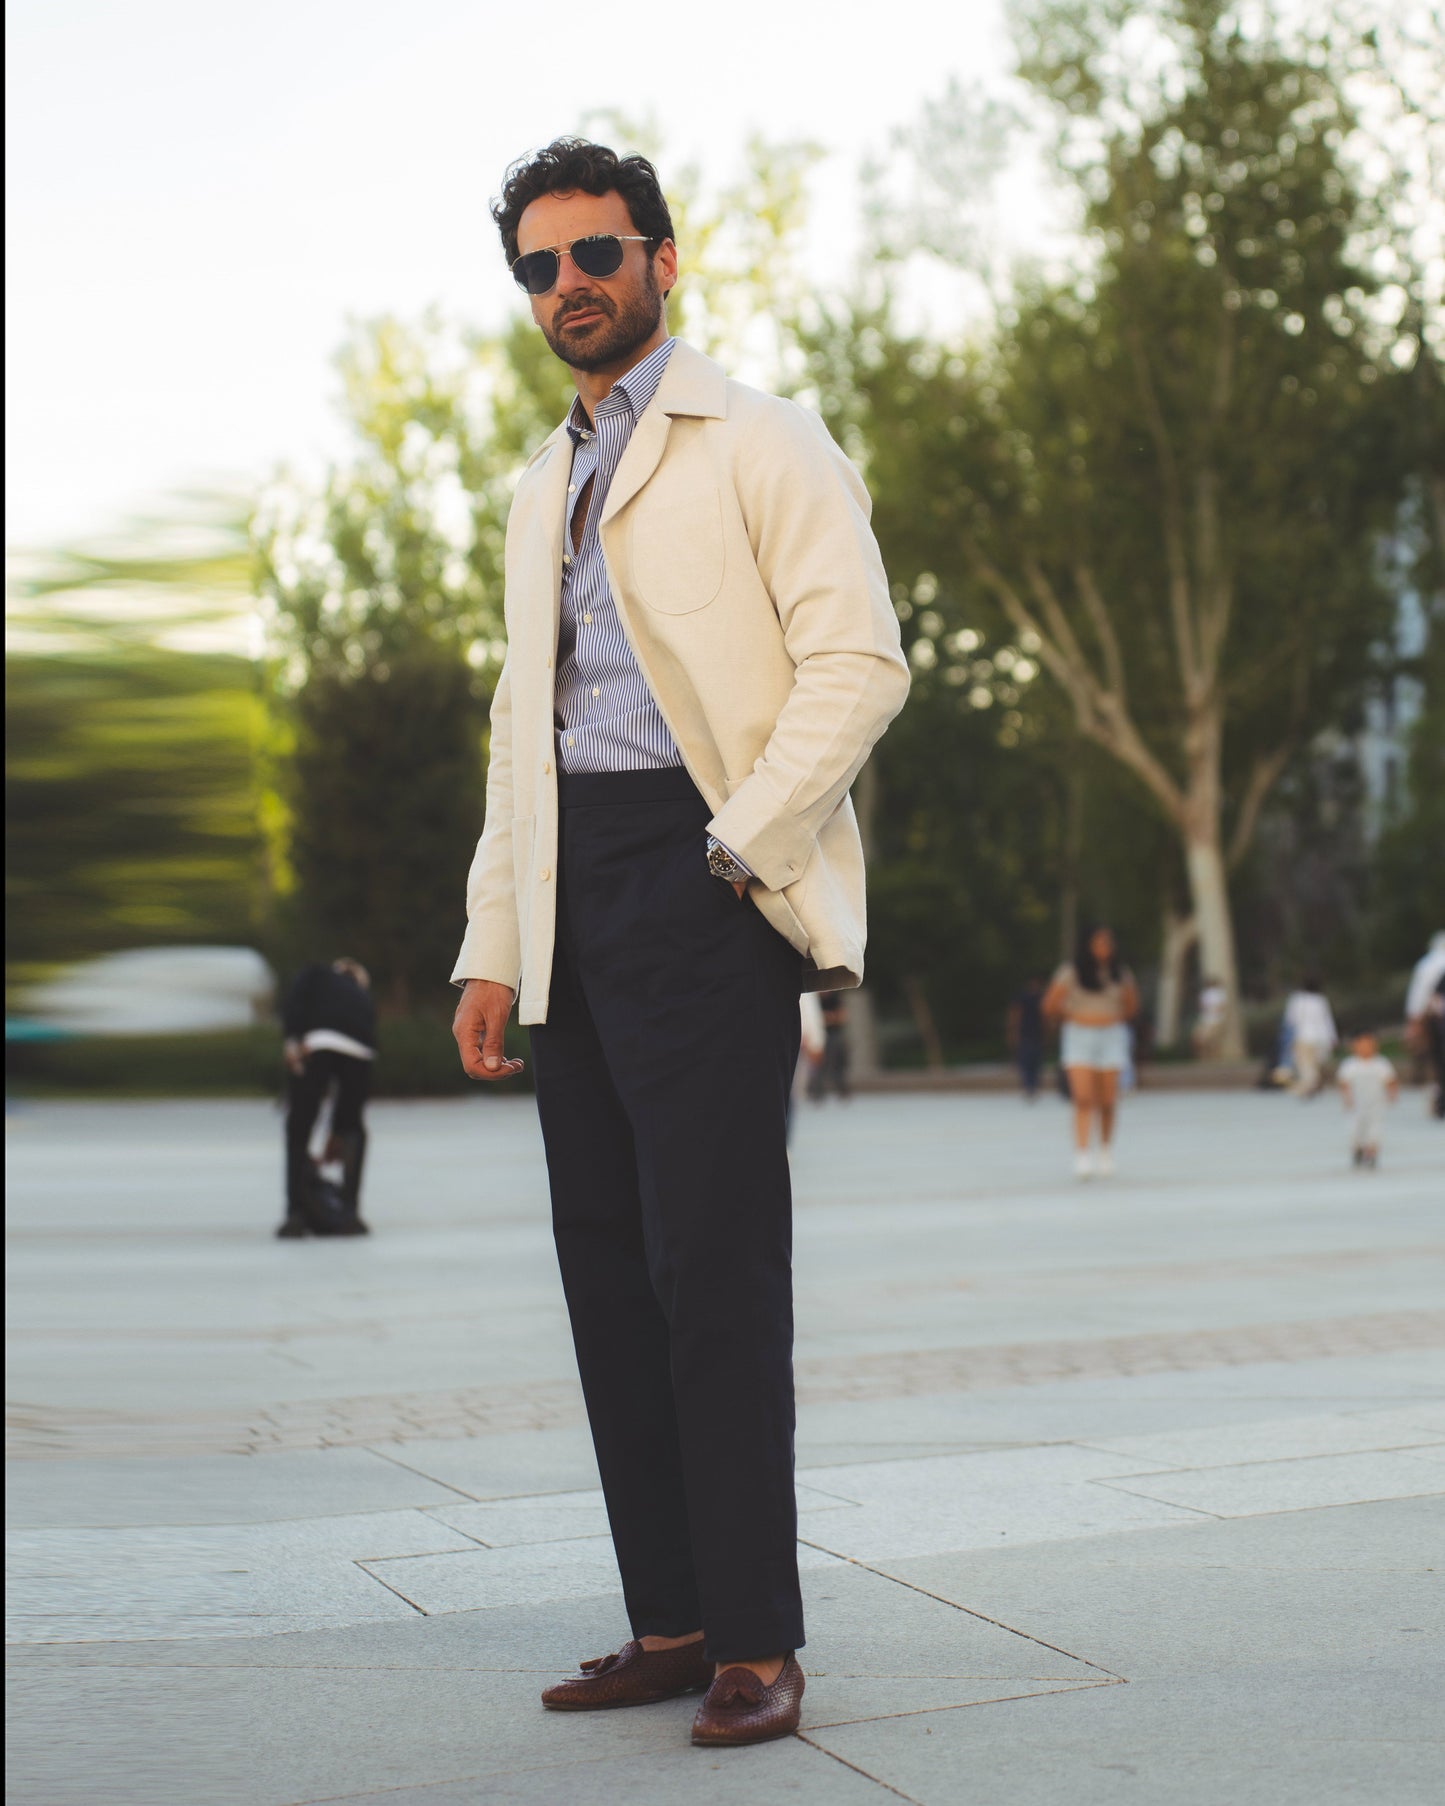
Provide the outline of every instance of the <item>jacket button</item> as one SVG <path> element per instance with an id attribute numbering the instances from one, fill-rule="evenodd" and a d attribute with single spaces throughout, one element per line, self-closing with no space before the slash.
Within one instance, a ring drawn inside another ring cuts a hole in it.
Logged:
<path id="1" fill-rule="evenodd" d="M 544 867 L 539 874 L 540 881 L 546 882 L 550 880 L 550 870 Z"/>
<path id="2" fill-rule="evenodd" d="M 550 775 L 551 769 L 550 761 L 544 761 L 542 768 L 543 775 Z"/>

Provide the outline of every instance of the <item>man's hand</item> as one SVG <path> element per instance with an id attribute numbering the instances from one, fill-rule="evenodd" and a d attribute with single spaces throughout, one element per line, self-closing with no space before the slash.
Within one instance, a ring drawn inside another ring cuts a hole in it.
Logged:
<path id="1" fill-rule="evenodd" d="M 504 1033 L 515 995 L 511 988 L 492 981 L 472 979 L 467 981 L 454 1017 L 453 1033 L 458 1045 L 463 1068 L 470 1077 L 485 1082 L 513 1077 L 523 1069 L 523 1061 L 506 1059 L 504 1048 Z"/>
<path id="2" fill-rule="evenodd" d="M 740 901 L 746 896 L 747 888 L 747 881 L 732 881 L 732 885 Z"/>
<path id="3" fill-rule="evenodd" d="M 283 1058 L 288 1071 L 297 1076 L 304 1072 L 306 1060 L 304 1045 L 300 1040 L 287 1039 L 283 1045 Z"/>

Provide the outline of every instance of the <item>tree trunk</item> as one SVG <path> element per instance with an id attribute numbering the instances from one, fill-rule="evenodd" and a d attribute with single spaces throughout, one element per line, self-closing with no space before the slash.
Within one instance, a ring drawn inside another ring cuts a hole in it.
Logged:
<path id="1" fill-rule="evenodd" d="M 1225 1022 L 1219 1050 L 1223 1059 L 1243 1059 L 1246 1053 L 1240 1002 L 1235 942 L 1225 862 L 1216 821 L 1207 827 L 1186 828 L 1185 855 L 1194 916 L 1197 923 L 1202 979 L 1216 981 L 1224 988 L 1227 998 Z"/>
<path id="2" fill-rule="evenodd" d="M 945 1063 L 944 1052 L 923 984 L 916 975 L 909 975 L 902 981 L 925 1055 L 928 1070 L 943 1070 Z"/>
<path id="3" fill-rule="evenodd" d="M 1155 1007 L 1154 1045 L 1158 1049 L 1172 1048 L 1178 1043 L 1183 1021 L 1188 958 L 1198 938 L 1197 919 L 1176 909 L 1172 900 L 1165 903 Z"/>
<path id="4" fill-rule="evenodd" d="M 878 1035 L 872 996 L 867 985 L 847 993 L 844 1025 L 850 1072 L 855 1080 L 874 1077 L 880 1069 Z"/>

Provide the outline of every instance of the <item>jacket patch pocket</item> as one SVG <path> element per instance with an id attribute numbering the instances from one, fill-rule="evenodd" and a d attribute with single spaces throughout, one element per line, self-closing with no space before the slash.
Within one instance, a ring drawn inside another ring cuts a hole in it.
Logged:
<path id="1" fill-rule="evenodd" d="M 711 603 L 721 590 L 726 563 L 720 495 L 715 491 L 701 494 L 693 492 L 673 501 L 662 495 L 644 494 L 632 513 L 630 542 L 632 573 L 639 593 L 646 606 L 660 613 L 679 615 L 694 612 Z"/>

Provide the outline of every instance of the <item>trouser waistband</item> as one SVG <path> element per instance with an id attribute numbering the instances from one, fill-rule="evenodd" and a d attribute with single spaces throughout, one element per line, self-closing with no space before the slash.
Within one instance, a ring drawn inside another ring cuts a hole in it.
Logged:
<path id="1" fill-rule="evenodd" d="M 685 768 L 677 767 L 594 773 L 558 773 L 558 800 L 561 808 L 699 800 L 699 793 Z"/>

